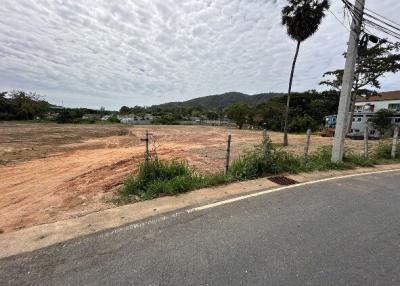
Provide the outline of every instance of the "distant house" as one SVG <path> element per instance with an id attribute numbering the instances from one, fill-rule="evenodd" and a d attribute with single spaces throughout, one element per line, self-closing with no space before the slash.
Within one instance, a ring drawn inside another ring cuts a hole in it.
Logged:
<path id="1" fill-rule="evenodd" d="M 144 116 L 144 120 L 150 120 L 150 121 L 154 119 L 154 116 L 151 114 L 145 114 Z"/>
<path id="2" fill-rule="evenodd" d="M 127 117 L 125 118 L 121 118 L 120 121 L 121 123 L 126 124 L 134 124 L 136 120 L 132 118 L 127 118 Z"/>
<path id="3" fill-rule="evenodd" d="M 201 117 L 200 117 L 193 116 L 188 119 L 193 122 L 200 123 L 202 119 Z"/>
<path id="4" fill-rule="evenodd" d="M 391 92 L 384 92 L 378 95 L 373 96 L 369 97 L 359 97 L 356 102 L 355 107 L 355 112 L 367 112 L 374 113 L 382 109 L 388 109 L 400 112 L 400 91 L 393 91 Z"/>
<path id="5" fill-rule="evenodd" d="M 117 118 L 121 120 L 124 119 L 129 119 L 127 118 L 134 120 L 140 120 L 140 118 L 134 114 L 127 114 L 125 115 L 118 115 Z"/>
<path id="6" fill-rule="evenodd" d="M 144 119 L 144 121 L 141 117 L 134 115 L 136 114 L 129 114 L 127 115 L 118 115 L 117 117 L 120 121 L 121 123 L 126 124 L 147 124 L 153 119 Z M 148 118 L 150 117 L 149 115 Z"/>
<path id="7" fill-rule="evenodd" d="M 379 131 L 374 128 L 369 122 L 369 121 L 377 111 L 384 109 L 394 110 L 397 114 L 392 119 L 392 125 L 400 125 L 400 91 L 393 91 L 391 92 L 384 92 L 378 95 L 368 97 L 361 97 L 356 100 L 355 107 L 354 115 L 352 119 L 351 129 L 348 136 L 354 138 L 362 138 L 364 135 L 364 130 L 366 125 L 370 126 L 369 127 L 369 136 L 372 138 L 379 138 L 380 136 Z M 390 134 L 391 130 L 387 130 L 387 133 Z"/>
<path id="8" fill-rule="evenodd" d="M 95 120 L 99 120 L 101 119 L 101 115 L 97 114 L 84 114 L 82 117 L 82 119 L 88 119 Z"/>
<path id="9" fill-rule="evenodd" d="M 56 119 L 59 114 L 58 112 L 48 112 L 45 116 L 46 119 L 51 120 Z"/>
<path id="10" fill-rule="evenodd" d="M 102 121 L 107 121 L 108 120 L 113 116 L 111 115 L 105 115 L 102 117 L 101 118 Z"/>

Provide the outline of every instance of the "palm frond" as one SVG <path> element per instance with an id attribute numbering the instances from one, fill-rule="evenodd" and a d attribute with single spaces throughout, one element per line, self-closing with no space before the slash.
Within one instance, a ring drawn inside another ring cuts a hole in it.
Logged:
<path id="1" fill-rule="evenodd" d="M 322 20 L 326 16 L 325 12 L 330 6 L 329 0 L 288 0 L 288 4 L 282 10 L 282 17 L 281 21 L 282 25 L 286 26 L 288 35 L 293 39 L 297 41 L 301 42 L 305 40 L 311 36 L 317 31 Z"/>

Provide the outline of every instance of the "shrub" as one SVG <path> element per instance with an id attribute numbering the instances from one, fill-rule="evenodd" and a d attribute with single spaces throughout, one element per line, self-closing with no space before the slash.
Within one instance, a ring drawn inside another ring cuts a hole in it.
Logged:
<path id="1" fill-rule="evenodd" d="M 380 110 L 375 113 L 375 114 L 370 120 L 372 124 L 375 128 L 379 130 L 381 138 L 382 137 L 384 137 L 385 133 L 388 129 L 392 128 L 393 124 L 392 123 L 392 119 L 395 115 L 395 111 L 387 109 L 380 109 Z"/>
<path id="2" fill-rule="evenodd" d="M 375 158 L 379 160 L 379 159 L 390 160 L 392 159 L 391 154 L 392 147 L 392 143 L 388 141 L 382 141 L 384 142 L 380 142 L 375 151 L 375 155 L 374 153 Z M 397 150 L 396 157 L 396 159 L 400 159 L 400 150 Z"/>
<path id="3" fill-rule="evenodd" d="M 303 166 L 303 159 L 298 156 L 285 151 L 281 148 L 277 148 L 275 147 L 269 151 L 268 155 L 266 159 L 266 167 L 265 174 L 276 174 L 286 172 L 293 173 L 297 173 L 302 171 Z"/>
<path id="4" fill-rule="evenodd" d="M 73 121 L 74 123 L 85 124 L 95 124 L 96 122 L 96 120 L 92 118 L 87 118 L 85 119 L 76 119 Z"/>
<path id="5" fill-rule="evenodd" d="M 132 196 L 136 196 L 140 199 L 150 199 L 164 195 L 173 195 L 201 188 L 219 185 L 233 181 L 239 181 L 258 178 L 263 176 L 288 172 L 293 173 L 332 170 L 340 170 L 353 168 L 357 166 L 368 167 L 380 162 L 391 159 L 391 144 L 387 143 L 380 143 L 376 151 L 366 158 L 362 155 L 351 152 L 347 153 L 344 158 L 344 163 L 331 163 L 332 147 L 326 147 L 322 148 L 308 156 L 306 161 L 304 157 L 293 154 L 285 150 L 280 146 L 272 144 L 270 140 L 266 139 L 262 144 L 254 150 L 247 152 L 232 163 L 227 176 L 222 174 L 210 175 L 203 175 L 188 167 L 187 163 L 183 161 L 159 161 L 155 155 L 150 161 L 140 164 L 137 176 L 131 176 L 126 179 L 121 190 L 121 195 L 120 202 L 129 202 Z M 398 153 L 396 158 L 400 159 L 400 154 Z"/>
<path id="6" fill-rule="evenodd" d="M 114 115 L 108 118 L 108 122 L 113 123 L 120 123 L 120 119 L 116 118 L 118 117 Z"/>
<path id="7" fill-rule="evenodd" d="M 302 170 L 302 160 L 297 156 L 285 151 L 273 144 L 268 139 L 261 146 L 252 151 L 248 152 L 233 162 L 229 172 L 229 177 L 234 180 L 244 180 L 257 178 L 265 175 L 285 172 L 296 173 Z"/>
<path id="8" fill-rule="evenodd" d="M 362 154 L 348 153 L 350 154 L 346 154 L 344 158 L 344 162 L 348 163 L 353 166 L 370 167 L 372 167 L 377 163 L 374 156 L 372 156 L 372 155 L 367 158 Z"/>
<path id="9" fill-rule="evenodd" d="M 340 170 L 347 169 L 350 167 L 343 164 L 340 164 L 331 162 L 332 148 L 333 147 L 323 147 L 318 150 L 318 151 L 311 154 L 310 155 L 305 165 L 305 167 L 304 171 L 317 171 L 336 170 Z"/>
<path id="10" fill-rule="evenodd" d="M 268 150 L 263 150 L 263 148 L 257 148 L 253 151 L 247 153 L 235 161 L 233 163 L 229 173 L 230 177 L 235 180 L 244 180 L 257 178 L 262 176 L 283 173 L 287 172 L 292 173 L 329 170 L 338 170 L 351 168 L 351 165 L 347 164 L 337 164 L 331 162 L 331 148 L 322 148 L 318 151 L 309 155 L 307 160 L 300 156 L 292 154 L 268 142 L 262 145 Z"/>
<path id="11" fill-rule="evenodd" d="M 142 199 L 151 199 L 163 195 L 173 195 L 204 187 L 208 187 L 222 184 L 228 181 L 224 175 L 201 175 L 188 167 L 187 163 L 180 161 L 174 161 L 168 162 L 155 159 L 141 164 L 137 176 L 131 176 L 125 181 L 120 193 L 125 196 L 130 196 L 135 195 Z"/>
<path id="12" fill-rule="evenodd" d="M 261 176 L 265 173 L 266 163 L 263 156 L 258 152 L 251 151 L 253 152 L 248 152 L 244 155 L 233 162 L 229 170 L 229 176 L 236 180 L 240 180 L 253 179 Z"/>

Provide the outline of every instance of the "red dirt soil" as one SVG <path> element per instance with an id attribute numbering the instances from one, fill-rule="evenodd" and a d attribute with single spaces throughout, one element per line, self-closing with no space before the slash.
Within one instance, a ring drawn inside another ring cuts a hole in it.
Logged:
<path id="1" fill-rule="evenodd" d="M 157 148 L 158 156 L 162 159 L 186 159 L 190 165 L 203 172 L 215 173 L 223 170 L 225 143 L 228 132 L 232 134 L 232 160 L 245 150 L 251 149 L 261 141 L 262 135 L 261 131 L 227 129 L 219 127 L 191 126 L 139 126 L 103 125 L 72 125 L 0 123 L 0 176 L 0 232 L 8 232 L 31 226 L 83 215 L 115 206 L 111 201 L 124 179 L 130 174 L 135 174 L 139 162 L 143 161 L 144 153 L 144 144 L 140 140 L 147 128 L 152 135 L 152 140 Z M 290 135 L 290 144 L 290 149 L 301 153 L 305 139 L 304 135 Z M 312 140 L 312 151 L 323 145 L 331 144 L 332 139 L 315 136 Z M 270 133 L 273 142 L 277 143 L 282 141 L 281 133 Z M 356 150 L 363 142 L 354 142 Z"/>

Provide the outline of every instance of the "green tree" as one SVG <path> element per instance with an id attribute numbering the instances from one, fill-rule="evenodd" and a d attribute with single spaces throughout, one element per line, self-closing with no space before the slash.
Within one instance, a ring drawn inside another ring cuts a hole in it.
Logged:
<path id="1" fill-rule="evenodd" d="M 370 121 L 376 129 L 380 132 L 380 136 L 383 137 L 385 133 L 385 131 L 392 128 L 393 126 L 392 122 L 392 118 L 395 116 L 395 112 L 391 110 L 385 109 L 381 109 L 375 113 L 374 117 L 371 118 Z"/>
<path id="2" fill-rule="evenodd" d="M 105 107 L 103 106 L 101 106 L 99 112 L 100 115 L 103 116 L 107 113 Z"/>
<path id="3" fill-rule="evenodd" d="M 120 123 L 120 121 L 116 115 L 114 114 L 108 118 L 108 121 L 111 123 Z"/>
<path id="4" fill-rule="evenodd" d="M 256 107 L 256 115 L 258 114 L 262 116 L 263 119 L 262 122 L 265 128 L 276 131 L 282 131 L 283 126 L 284 110 L 285 105 L 278 99 L 272 99 L 263 104 L 260 104 L 260 105 Z"/>
<path id="5" fill-rule="evenodd" d="M 119 113 L 124 114 L 128 114 L 132 111 L 131 110 L 128 106 L 122 106 L 119 111 Z"/>
<path id="6" fill-rule="evenodd" d="M 307 92 L 297 93 L 292 93 L 291 100 L 290 114 L 288 124 L 291 131 L 304 132 L 309 128 L 316 129 L 321 125 L 325 116 L 334 114 L 337 111 L 339 99 L 339 93 L 333 90 L 321 92 L 313 90 Z M 263 104 L 258 105 L 255 109 L 255 116 L 262 116 L 263 120 L 260 124 L 271 130 L 278 131 L 282 131 L 284 124 L 284 113 L 286 101 L 286 96 L 272 98 Z"/>
<path id="7" fill-rule="evenodd" d="M 39 116 L 44 114 L 48 110 L 49 106 L 48 102 L 44 101 L 42 96 L 36 93 L 29 92 L 29 93 L 22 91 L 13 91 L 9 93 L 8 92 L 8 96 L 12 106 L 11 112 L 13 112 L 16 118 L 20 120 L 29 120 L 34 119 L 35 116 Z"/>
<path id="8" fill-rule="evenodd" d="M 233 104 L 228 107 L 227 115 L 229 119 L 233 120 L 235 122 L 239 129 L 242 129 L 243 125 L 247 122 L 248 117 L 250 108 L 245 104 L 240 103 L 238 104 Z"/>
<path id="9" fill-rule="evenodd" d="M 63 124 L 68 123 L 72 123 L 74 119 L 74 118 L 69 109 L 62 109 L 58 114 L 56 118 L 56 122 L 59 123 Z"/>
<path id="10" fill-rule="evenodd" d="M 380 78 L 388 73 L 397 73 L 400 69 L 400 55 L 399 51 L 400 47 L 400 43 L 394 44 L 380 43 L 369 48 L 359 49 L 359 54 L 354 76 L 352 92 L 351 114 L 350 119 L 352 118 L 354 113 L 355 103 L 358 96 L 365 95 L 369 96 L 377 93 L 376 89 L 381 89 Z M 324 73 L 323 77 L 326 78 L 319 84 L 328 86 L 337 90 L 340 90 L 342 86 L 343 69 L 339 69 L 337 70 L 331 71 Z M 351 128 L 351 120 L 349 120 L 348 130 Z"/>
<path id="11" fill-rule="evenodd" d="M 219 114 L 217 112 L 213 111 L 208 111 L 207 113 L 206 111 L 206 115 L 209 120 L 218 120 L 219 118 Z"/>
<path id="12" fill-rule="evenodd" d="M 296 52 L 293 61 L 290 75 L 288 93 L 285 113 L 284 122 L 284 146 L 288 146 L 288 122 L 290 102 L 290 98 L 295 67 L 301 43 L 311 36 L 317 31 L 322 20 L 325 15 L 325 11 L 329 8 L 330 5 L 328 0 L 288 0 L 288 5 L 282 9 L 282 25 L 286 26 L 288 35 L 297 42 Z"/>

